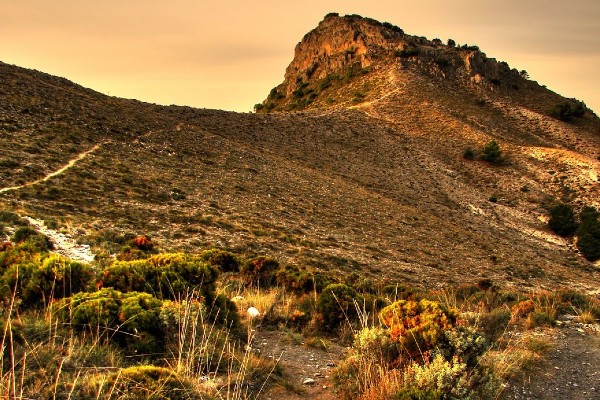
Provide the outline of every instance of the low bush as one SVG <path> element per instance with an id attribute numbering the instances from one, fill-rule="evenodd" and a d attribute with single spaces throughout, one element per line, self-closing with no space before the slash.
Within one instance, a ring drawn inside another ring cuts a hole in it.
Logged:
<path id="1" fill-rule="evenodd" d="M 200 258 L 206 262 L 210 265 L 219 269 L 224 272 L 239 272 L 240 264 L 238 258 L 233 254 L 227 251 L 218 249 L 211 249 L 205 251 L 201 253 Z"/>
<path id="2" fill-rule="evenodd" d="M 279 268 L 279 264 L 276 260 L 266 257 L 259 256 L 248 260 L 243 264 L 240 270 L 240 274 L 245 280 L 246 284 L 259 286 L 263 288 L 267 288 L 273 285 L 276 281 L 276 275 Z"/>
<path id="3" fill-rule="evenodd" d="M 559 235 L 565 237 L 572 235 L 577 231 L 578 225 L 576 219 L 574 210 L 572 206 L 567 204 L 560 203 L 550 208 L 550 217 L 548 223 L 550 229 Z"/>
<path id="4" fill-rule="evenodd" d="M 198 391 L 197 386 L 192 384 L 189 380 L 170 369 L 151 365 L 140 365 L 126 368 L 100 376 L 88 382 L 84 382 L 78 390 L 84 398 L 109 399 L 109 398 L 130 399 L 163 400 L 171 399 L 176 400 L 208 400 L 212 398 L 208 393 Z"/>
<path id="5" fill-rule="evenodd" d="M 551 116 L 562 121 L 569 122 L 575 118 L 579 118 L 584 115 L 586 110 L 586 106 L 582 102 L 578 101 L 565 101 L 567 102 L 560 103 L 554 106 L 550 112 Z"/>
<path id="6" fill-rule="evenodd" d="M 452 329 L 456 322 L 457 315 L 455 311 L 447 308 L 439 303 L 423 299 L 418 302 L 407 300 L 400 300 L 384 308 L 379 314 L 380 322 L 389 329 L 391 339 L 399 344 L 402 351 L 410 357 L 419 357 L 425 352 L 430 350 L 445 340 L 445 331 Z"/>
<path id="7" fill-rule="evenodd" d="M 198 258 L 180 253 L 165 253 L 156 255 L 144 260 L 124 261 L 116 261 L 102 272 L 97 281 L 97 287 L 110 287 L 123 292 L 136 291 L 149 293 L 159 298 L 166 299 L 172 299 L 191 291 L 197 290 L 210 302 L 214 299 L 215 282 L 218 276 L 218 270 Z"/>
<path id="8" fill-rule="evenodd" d="M 345 321 L 353 322 L 358 316 L 357 306 L 362 303 L 361 296 L 355 290 L 348 286 L 343 284 L 331 284 L 325 288 L 318 298 L 317 303 L 317 310 L 319 314 L 319 328 L 327 332 L 334 332 Z"/>
<path id="9" fill-rule="evenodd" d="M 299 294 L 308 293 L 314 289 L 315 283 L 314 275 L 312 272 L 294 265 L 286 265 L 286 266 L 278 270 L 276 274 L 276 280 L 277 284 L 282 286 L 291 291 Z"/>
<path id="10" fill-rule="evenodd" d="M 136 292 L 124 293 L 111 289 L 103 289 L 93 293 L 82 292 L 61 300 L 53 305 L 55 316 L 77 330 L 91 333 L 101 338 L 109 338 L 122 346 L 141 353 L 159 353 L 163 351 L 164 342 L 163 329 L 160 316 L 162 302 L 149 294 Z"/>
<path id="11" fill-rule="evenodd" d="M 585 207 L 582 211 L 580 216 L 581 218 L 581 223 L 577 231 L 577 241 L 576 243 L 577 247 L 583 256 L 589 261 L 594 262 L 600 259 L 600 225 L 599 214 L 595 208 L 591 207 Z"/>
<path id="12" fill-rule="evenodd" d="M 495 341 L 503 335 L 507 328 L 512 316 L 510 311 L 503 308 L 496 308 L 487 313 L 481 315 L 479 321 L 479 327 L 483 332 L 485 336 L 490 343 Z"/>
<path id="13" fill-rule="evenodd" d="M 481 159 L 495 165 L 499 165 L 503 164 L 505 160 L 502 154 L 500 147 L 497 142 L 492 140 L 483 147 L 481 155 Z"/>
<path id="14" fill-rule="evenodd" d="M 18 253 L 18 249 L 13 249 L 2 254 L 0 263 L 4 268 L 0 273 L 0 296 L 7 300 L 11 298 L 11 294 L 15 294 L 20 306 L 24 308 L 33 307 L 39 308 L 48 305 L 52 300 L 70 296 L 75 293 L 87 290 L 94 277 L 93 271 L 89 265 L 69 260 L 59 255 L 48 256 L 47 253 L 30 257 L 22 253 L 16 254 L 9 254 L 13 251 Z"/>

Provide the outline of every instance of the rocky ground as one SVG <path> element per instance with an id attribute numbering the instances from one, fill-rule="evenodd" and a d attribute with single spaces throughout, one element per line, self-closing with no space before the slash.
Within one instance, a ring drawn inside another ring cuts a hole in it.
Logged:
<path id="1" fill-rule="evenodd" d="M 600 330 L 598 325 L 586 325 L 575 322 L 573 318 L 562 321 L 560 328 L 547 334 L 554 344 L 543 361 L 511 383 L 503 395 L 503 399 L 517 399 L 524 400 L 541 399 L 545 400 L 560 399 L 587 400 L 600 399 L 600 371 L 597 367 L 600 363 Z"/>
<path id="2" fill-rule="evenodd" d="M 260 396 L 262 399 L 273 400 L 289 400 L 310 399 L 331 400 L 338 399 L 333 390 L 331 375 L 332 370 L 345 355 L 347 349 L 324 339 L 321 343 L 311 346 L 307 344 L 309 340 L 298 334 L 293 334 L 276 331 L 258 331 L 253 342 L 253 348 L 264 355 L 278 360 L 283 369 L 284 377 L 290 383 L 290 387 L 273 386 Z"/>

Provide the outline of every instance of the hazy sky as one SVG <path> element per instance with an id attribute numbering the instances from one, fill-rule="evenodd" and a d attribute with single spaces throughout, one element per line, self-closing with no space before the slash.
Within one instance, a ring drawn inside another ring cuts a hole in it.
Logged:
<path id="1" fill-rule="evenodd" d="M 298 41 L 328 13 L 357 14 L 392 23 L 410 34 L 477 45 L 489 56 L 508 62 L 514 68 L 527 70 L 534 80 L 565 96 L 581 99 L 596 112 L 600 112 L 600 0 L 433 0 L 420 2 L 395 0 L 308 0 L 289 2 L 282 0 L 247 1 L 239 0 L 0 0 L 0 61 L 39 70 L 68 78 L 84 86 L 112 95 L 163 104 L 174 104 L 248 112 L 266 97 L 271 88 L 282 82 L 285 69 L 293 57 L 293 50 Z"/>

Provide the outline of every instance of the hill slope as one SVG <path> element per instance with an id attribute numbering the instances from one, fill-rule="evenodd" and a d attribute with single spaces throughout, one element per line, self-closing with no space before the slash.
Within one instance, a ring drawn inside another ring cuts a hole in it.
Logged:
<path id="1" fill-rule="evenodd" d="M 577 255 L 572 244 L 552 234 L 545 225 L 546 208 L 553 200 L 567 197 L 574 205 L 598 205 L 600 120 L 590 111 L 568 123 L 551 117 L 548 110 L 567 100 L 471 48 L 458 49 L 403 34 L 400 29 L 363 18 L 329 16 L 299 44 L 284 81 L 265 102 L 261 111 L 305 109 L 294 113 L 245 114 L 180 107 L 163 107 L 108 97 L 48 75 L 0 63 L 0 119 L 2 188 L 16 187 L 0 193 L 1 207 L 77 229 L 81 239 L 94 245 L 131 231 L 151 235 L 163 248 L 192 250 L 207 246 L 221 246 L 248 253 L 268 253 L 288 262 L 350 272 L 361 271 L 376 278 L 432 286 L 490 278 L 499 283 L 530 286 L 570 286 L 592 290 L 600 284 L 597 268 Z M 492 139 L 498 142 L 508 161 L 501 166 L 462 158 L 465 148 L 479 149 Z M 40 180 L 92 149 L 62 173 Z"/>

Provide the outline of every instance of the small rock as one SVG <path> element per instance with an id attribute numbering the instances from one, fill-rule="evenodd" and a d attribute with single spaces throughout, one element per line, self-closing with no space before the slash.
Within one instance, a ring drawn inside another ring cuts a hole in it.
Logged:
<path id="1" fill-rule="evenodd" d="M 330 362 L 326 364 L 328 368 L 329 367 L 334 367 L 337 365 L 333 362 Z"/>
<path id="2" fill-rule="evenodd" d="M 306 385 L 313 385 L 317 382 L 313 379 L 311 378 L 307 378 L 303 380 L 303 384 Z"/>

